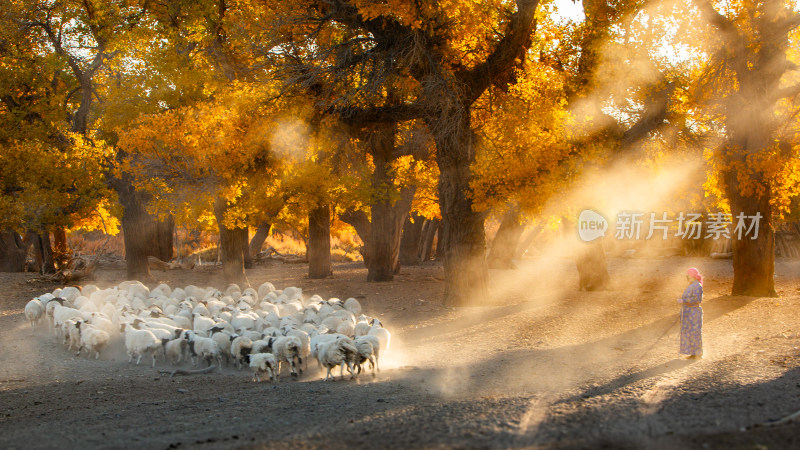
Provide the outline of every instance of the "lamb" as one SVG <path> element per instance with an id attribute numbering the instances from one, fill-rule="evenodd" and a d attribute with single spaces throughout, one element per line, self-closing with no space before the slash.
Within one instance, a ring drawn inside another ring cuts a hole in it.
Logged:
<path id="1" fill-rule="evenodd" d="M 302 363 L 301 349 L 303 344 L 299 338 L 295 336 L 282 336 L 275 338 L 271 338 L 272 342 L 272 352 L 278 361 L 278 374 L 280 373 L 281 363 L 286 362 L 290 367 L 290 372 L 292 377 L 298 377 L 297 370 L 302 374 L 302 369 L 299 369 L 295 364 L 295 358 L 297 361 L 298 365 Z"/>
<path id="2" fill-rule="evenodd" d="M 65 343 L 68 343 L 68 350 L 72 350 L 74 346 L 74 348 L 80 348 L 80 342 L 81 336 L 80 327 L 83 321 L 70 319 L 64 321 L 62 326 L 64 331 L 64 337 Z"/>
<path id="3" fill-rule="evenodd" d="M 135 329 L 130 323 L 122 323 L 121 330 L 125 336 L 125 344 L 127 352 L 129 356 L 129 364 L 135 355 L 137 359 L 136 365 L 140 363 L 142 356 L 149 353 L 152 357 L 152 367 L 155 367 L 156 358 L 155 353 L 162 347 L 162 343 L 150 330 L 141 330 Z"/>
<path id="4" fill-rule="evenodd" d="M 353 374 L 353 362 L 359 352 L 349 339 L 343 338 L 339 338 L 320 343 L 317 351 L 318 359 L 323 367 L 327 368 L 327 372 L 324 381 L 335 381 L 335 377 L 330 374 L 332 368 L 346 364 L 350 373 Z"/>
<path id="5" fill-rule="evenodd" d="M 253 381 L 261 382 L 261 375 L 268 373 L 270 381 L 274 382 L 277 378 L 277 372 L 278 362 L 274 355 L 270 353 L 256 353 L 247 355 L 247 359 L 249 360 L 249 365 L 253 372 Z"/>
<path id="6" fill-rule="evenodd" d="M 192 366 L 196 365 L 196 357 L 199 356 L 206 361 L 210 367 L 213 359 L 216 359 L 218 366 L 221 366 L 221 356 L 219 348 L 216 342 L 211 338 L 203 337 L 190 330 L 183 333 L 184 337 L 188 342 L 190 353 L 192 357 Z"/>
<path id="7" fill-rule="evenodd" d="M 237 366 L 237 368 L 241 370 L 243 361 L 245 356 L 251 352 L 252 347 L 253 343 L 251 339 L 243 336 L 237 336 L 231 341 L 230 352 Z"/>
<path id="8" fill-rule="evenodd" d="M 30 322 L 31 328 L 35 328 L 38 323 L 44 315 L 45 311 L 45 307 L 39 299 L 31 299 L 26 305 L 24 310 L 26 319 Z"/>
<path id="9" fill-rule="evenodd" d="M 95 354 L 95 359 L 99 359 L 99 354 L 107 345 L 110 339 L 109 334 L 105 331 L 96 327 L 86 323 L 79 322 L 75 325 L 80 329 L 80 345 L 76 356 L 80 356 L 81 352 L 86 348 L 87 356 L 90 356 L 93 351 Z"/>

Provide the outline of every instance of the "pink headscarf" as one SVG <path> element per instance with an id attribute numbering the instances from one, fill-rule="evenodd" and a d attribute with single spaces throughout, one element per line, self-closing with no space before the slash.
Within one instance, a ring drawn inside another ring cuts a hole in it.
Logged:
<path id="1" fill-rule="evenodd" d="M 689 269 L 688 268 L 687 273 L 688 275 L 696 279 L 702 286 L 703 282 L 703 278 L 702 276 L 696 268 L 693 267 Z"/>

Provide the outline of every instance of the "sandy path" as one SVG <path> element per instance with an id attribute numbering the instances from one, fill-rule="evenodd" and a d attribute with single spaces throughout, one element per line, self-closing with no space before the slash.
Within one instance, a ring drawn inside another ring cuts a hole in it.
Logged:
<path id="1" fill-rule="evenodd" d="M 574 292 L 572 266 L 566 261 L 528 261 L 515 273 L 493 273 L 494 289 L 500 298 L 501 306 L 448 310 L 435 300 L 441 288 L 440 267 L 409 268 L 392 284 L 363 283 L 363 270 L 355 265 L 342 265 L 333 279 L 317 282 L 302 278 L 302 268 L 279 265 L 259 268 L 250 273 L 251 281 L 275 280 L 277 285 L 301 285 L 305 292 L 340 297 L 358 295 L 366 311 L 381 316 L 394 332 L 392 347 L 376 380 L 321 382 L 322 373 L 312 369 L 296 383 L 285 378 L 276 385 L 250 383 L 249 373 L 226 369 L 211 375 L 169 378 L 148 367 L 127 365 L 119 347 L 111 360 L 86 360 L 65 352 L 45 330 L 29 330 L 20 312 L 27 297 L 53 287 L 26 282 L 23 275 L 3 275 L 9 294 L 0 299 L 0 441 L 1 448 L 89 447 L 124 448 L 209 447 L 369 447 L 382 448 L 457 447 L 661 447 L 764 443 L 790 448 L 797 430 L 793 423 L 764 432 L 760 428 L 742 434 L 740 428 L 800 410 L 800 339 L 799 265 L 795 262 L 778 260 L 778 283 L 782 299 L 731 298 L 724 295 L 730 286 L 730 262 L 679 258 L 664 260 L 610 260 L 615 290 L 596 293 Z M 705 321 L 706 359 L 687 361 L 677 355 L 676 299 L 684 286 L 677 268 L 702 265 L 706 274 Z M 163 274 L 174 284 L 212 284 L 215 274 Z M 560 278 L 568 280 L 555 288 L 546 281 Z"/>

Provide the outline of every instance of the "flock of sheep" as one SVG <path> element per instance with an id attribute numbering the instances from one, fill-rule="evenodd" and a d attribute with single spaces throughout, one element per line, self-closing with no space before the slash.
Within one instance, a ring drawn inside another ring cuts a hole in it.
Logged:
<path id="1" fill-rule="evenodd" d="M 364 364 L 368 362 L 374 378 L 381 354 L 389 348 L 390 334 L 377 319 L 361 315 L 361 304 L 354 298 L 324 300 L 316 294 L 305 301 L 301 289 L 294 287 L 277 290 L 271 282 L 263 283 L 257 290 L 230 284 L 224 291 L 194 286 L 172 289 L 163 283 L 151 290 L 139 281 L 126 281 L 113 288 L 101 289 L 93 285 L 58 289 L 29 301 L 24 313 L 33 328 L 44 318 L 68 350 L 76 349 L 79 357 L 83 351 L 97 358 L 115 337 L 123 338 L 130 363 L 135 357 L 137 366 L 144 356 L 150 356 L 154 368 L 157 355 L 163 355 L 165 361 L 175 365 L 191 359 L 193 367 L 200 358 L 208 364 L 247 365 L 252 369 L 254 382 L 266 375 L 272 382 L 276 381 L 284 365 L 288 366 L 292 377 L 297 377 L 304 360 L 314 356 L 327 371 L 325 380 L 334 380 L 331 370 L 339 366 L 342 379 L 345 367 L 353 379 L 358 377 Z"/>

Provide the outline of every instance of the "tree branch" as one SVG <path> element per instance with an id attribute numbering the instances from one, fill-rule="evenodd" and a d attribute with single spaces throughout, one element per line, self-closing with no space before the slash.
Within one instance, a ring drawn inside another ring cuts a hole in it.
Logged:
<path id="1" fill-rule="evenodd" d="M 532 41 L 532 34 L 536 29 L 535 13 L 540 0 L 517 0 L 517 11 L 511 17 L 503 37 L 492 52 L 483 63 L 468 71 L 463 71 L 456 73 L 456 77 L 467 86 L 467 100 L 471 105 L 491 84 L 500 85 L 512 82 L 513 70 L 521 64 Z"/>

